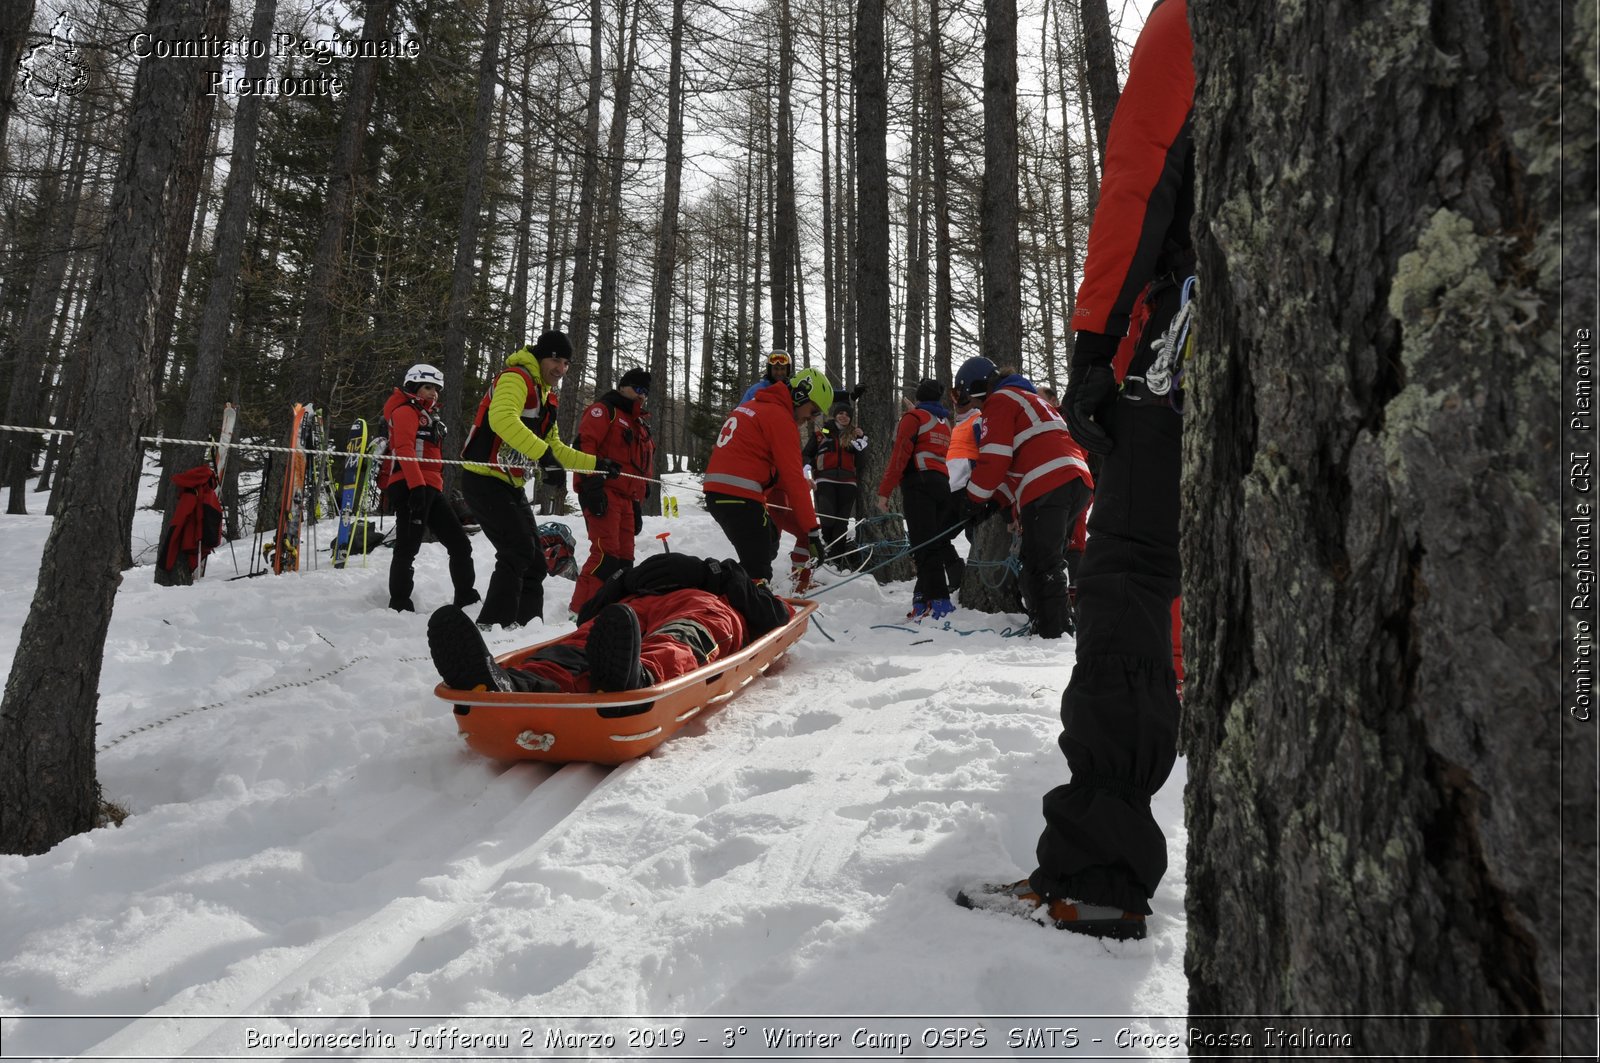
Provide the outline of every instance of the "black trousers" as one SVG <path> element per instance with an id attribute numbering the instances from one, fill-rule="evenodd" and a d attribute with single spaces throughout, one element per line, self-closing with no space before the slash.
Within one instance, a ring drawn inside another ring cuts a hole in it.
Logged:
<path id="1" fill-rule="evenodd" d="M 462 476 L 463 494 L 479 522 L 484 534 L 496 548 L 496 562 L 478 619 L 479 624 L 526 624 L 543 613 L 543 585 L 547 572 L 546 561 L 538 540 L 537 523 L 531 504 L 524 491 L 496 478 L 467 471 Z"/>
<path id="2" fill-rule="evenodd" d="M 818 480 L 815 485 L 814 501 L 825 545 L 829 555 L 849 549 L 848 533 L 850 516 L 854 510 L 858 489 L 857 484 L 831 480 Z"/>
<path id="3" fill-rule="evenodd" d="M 756 500 L 710 492 L 705 495 L 707 508 L 732 545 L 739 563 L 752 580 L 771 581 L 779 533 L 770 520 L 764 503 Z"/>
<path id="4" fill-rule="evenodd" d="M 1179 711 L 1172 657 L 1170 605 L 1181 589 L 1178 532 L 1181 417 L 1168 406 L 1141 405 L 1122 397 L 1107 416 L 1107 427 L 1116 444 L 1102 465 L 1077 585 L 1077 659 L 1062 699 L 1060 745 L 1072 773 L 1070 782 L 1049 791 L 1042 800 L 1046 825 L 1035 851 L 1039 864 L 1029 880 L 1039 893 L 1144 913 L 1167 867 L 1166 840 L 1150 809 L 1150 800 L 1165 782 L 1175 762 Z"/>
<path id="5" fill-rule="evenodd" d="M 1068 591 L 1069 580 L 1065 570 L 1065 553 L 1075 521 L 1092 498 L 1092 492 L 1082 480 L 1075 479 L 1024 505 L 1021 516 L 1021 552 L 1022 572 L 1033 631 L 1044 639 L 1059 638 L 1065 632 L 1071 607 Z"/>
<path id="6" fill-rule="evenodd" d="M 901 480 L 902 506 L 911 546 L 927 543 L 913 553 L 916 575 L 914 594 L 925 602 L 949 598 L 951 592 L 947 573 L 955 568 L 960 560 L 951 540 L 958 532 L 955 502 L 946 476 L 934 471 L 911 471 Z M 927 542 L 945 531 L 949 531 L 932 542 Z"/>
<path id="7" fill-rule="evenodd" d="M 427 531 L 431 531 L 436 539 L 447 548 L 455 604 L 462 605 L 474 601 L 475 567 L 469 538 L 448 501 L 441 495 L 437 495 L 424 524 L 411 524 L 409 509 L 410 490 L 403 480 L 396 480 L 387 490 L 390 511 L 397 515 L 389 579 L 390 608 L 413 609 L 411 600 L 414 587 L 414 562 Z"/>

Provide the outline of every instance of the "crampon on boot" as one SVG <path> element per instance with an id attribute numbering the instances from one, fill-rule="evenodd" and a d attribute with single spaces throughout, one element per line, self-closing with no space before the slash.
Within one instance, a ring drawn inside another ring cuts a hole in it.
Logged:
<path id="1" fill-rule="evenodd" d="M 1090 905 L 1064 898 L 1047 901 L 1033 890 L 1028 879 L 1006 884 L 980 884 L 967 887 L 956 893 L 956 903 L 962 907 L 1028 918 L 1043 925 L 1090 936 L 1120 940 L 1137 940 L 1146 937 L 1146 918 L 1143 914 L 1125 911 L 1119 907 Z"/>

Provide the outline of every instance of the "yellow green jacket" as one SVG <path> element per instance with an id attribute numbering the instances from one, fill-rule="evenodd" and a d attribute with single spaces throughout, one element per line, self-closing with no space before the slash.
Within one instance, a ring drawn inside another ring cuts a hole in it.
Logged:
<path id="1" fill-rule="evenodd" d="M 586 473 L 595 469 L 595 457 L 566 445 L 560 438 L 556 421 L 557 395 L 542 379 L 537 358 L 525 347 L 513 353 L 480 402 L 473 425 L 463 449 L 464 471 L 495 478 L 521 488 L 536 463 L 549 452 L 563 467 Z"/>

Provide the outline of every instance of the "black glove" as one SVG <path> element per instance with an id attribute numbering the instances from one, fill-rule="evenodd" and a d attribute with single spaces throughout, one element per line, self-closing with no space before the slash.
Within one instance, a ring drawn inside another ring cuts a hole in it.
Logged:
<path id="1" fill-rule="evenodd" d="M 637 536 L 642 533 L 643 527 L 642 505 L 639 501 L 633 501 L 632 507 L 634 530 L 633 534 Z"/>
<path id="2" fill-rule="evenodd" d="M 424 524 L 434 502 L 440 495 L 440 491 L 430 486 L 425 486 L 409 489 L 407 504 L 410 524 L 419 525 Z"/>
<path id="3" fill-rule="evenodd" d="M 1073 438 L 1088 451 L 1099 454 L 1110 453 L 1115 443 L 1103 426 L 1104 417 L 1116 400 L 1119 388 L 1111 363 L 1119 342 L 1117 338 L 1098 333 L 1081 332 L 1076 335 L 1073 358 L 1061 410 Z"/>
<path id="4" fill-rule="evenodd" d="M 867 390 L 865 384 L 859 384 L 850 389 L 849 394 L 849 400 L 853 403 L 857 402 L 860 398 Z"/>
<path id="5" fill-rule="evenodd" d="M 992 500 L 980 505 L 972 502 L 968 498 L 966 520 L 968 528 L 974 531 L 981 525 L 993 516 L 1001 511 L 1002 507 L 999 502 Z"/>
<path id="6" fill-rule="evenodd" d="M 596 464 L 595 473 L 608 479 L 614 479 L 621 475 L 622 469 L 619 463 L 611 459 L 605 458 L 596 458 Z"/>
<path id="7" fill-rule="evenodd" d="M 608 500 L 605 488 L 605 482 L 598 474 L 585 477 L 578 491 L 580 503 L 584 510 L 595 517 L 604 517 L 608 509 Z"/>
<path id="8" fill-rule="evenodd" d="M 812 564 L 819 564 L 823 561 L 825 553 L 825 545 L 820 527 L 810 531 L 807 540 L 807 550 Z"/>

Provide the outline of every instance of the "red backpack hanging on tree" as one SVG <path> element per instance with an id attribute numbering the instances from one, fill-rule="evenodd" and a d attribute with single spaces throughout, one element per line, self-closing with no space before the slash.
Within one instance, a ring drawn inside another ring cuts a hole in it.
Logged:
<path id="1" fill-rule="evenodd" d="M 175 573 L 181 582 L 189 582 L 200 569 L 205 558 L 222 540 L 223 511 L 216 490 L 217 482 L 214 469 L 208 464 L 195 467 L 172 476 L 172 483 L 180 492 L 177 505 L 170 523 L 164 531 L 157 562 L 162 570 Z"/>

